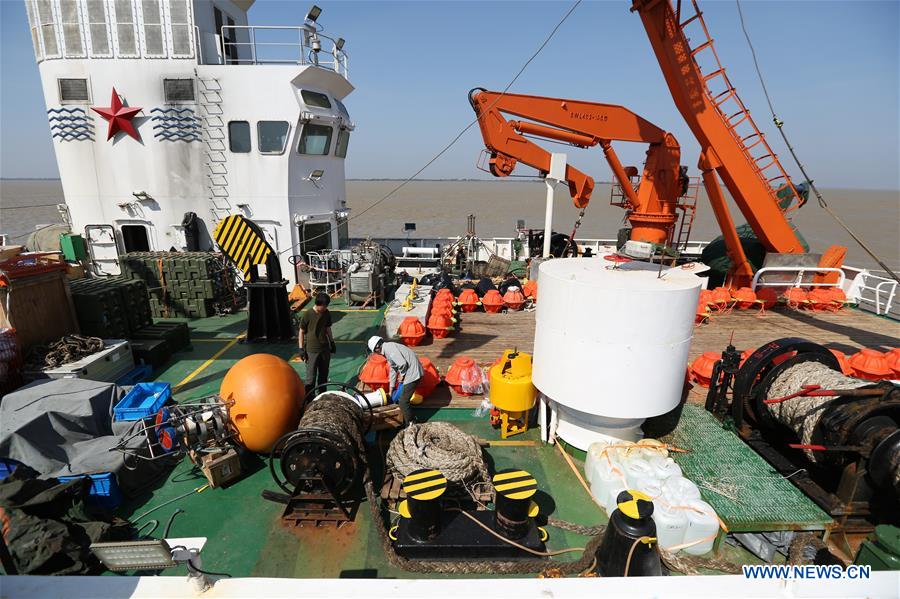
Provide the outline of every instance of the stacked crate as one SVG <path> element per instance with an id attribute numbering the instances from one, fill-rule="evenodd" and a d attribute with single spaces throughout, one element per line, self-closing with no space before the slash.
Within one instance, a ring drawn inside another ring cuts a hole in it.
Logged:
<path id="1" fill-rule="evenodd" d="M 146 286 L 143 281 L 120 276 L 112 277 L 74 280 L 70 282 L 71 292 L 76 314 L 82 334 L 107 339 L 120 339 L 131 338 L 133 334 L 143 327 L 152 324 L 151 309 Z"/>
<path id="2" fill-rule="evenodd" d="M 204 318 L 221 312 L 223 307 L 231 307 L 235 302 L 233 276 L 220 257 L 212 252 L 132 252 L 121 257 L 120 262 L 124 277 L 143 280 L 150 292 L 150 304 L 153 316 L 159 318 Z"/>

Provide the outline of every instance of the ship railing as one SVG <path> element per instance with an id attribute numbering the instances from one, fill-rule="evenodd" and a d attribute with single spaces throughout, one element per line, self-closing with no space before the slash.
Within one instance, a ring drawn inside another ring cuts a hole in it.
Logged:
<path id="1" fill-rule="evenodd" d="M 839 287 L 843 289 L 846 277 L 845 273 L 841 269 L 837 268 L 794 266 L 780 266 L 776 267 L 762 267 L 755 273 L 750 286 L 754 291 L 759 287 Z M 838 280 L 834 283 L 819 283 L 814 281 L 811 275 L 818 274 L 838 274 Z M 764 280 L 765 275 L 776 275 L 773 280 Z"/>
<path id="2" fill-rule="evenodd" d="M 349 80 L 349 67 L 348 56 L 342 48 L 343 41 L 334 39 L 320 32 L 316 32 L 308 26 L 249 26 L 227 25 L 221 27 L 219 38 L 221 53 L 218 64 L 239 65 L 275 65 L 280 64 L 311 65 L 332 70 Z M 313 47 L 320 45 L 320 50 Z"/>
<path id="3" fill-rule="evenodd" d="M 875 274 L 868 270 L 844 265 L 843 269 L 847 275 L 849 283 L 845 291 L 848 297 L 857 301 L 860 308 L 878 315 L 886 316 L 900 320 L 900 306 L 894 303 L 897 293 L 898 284 L 896 280 Z"/>

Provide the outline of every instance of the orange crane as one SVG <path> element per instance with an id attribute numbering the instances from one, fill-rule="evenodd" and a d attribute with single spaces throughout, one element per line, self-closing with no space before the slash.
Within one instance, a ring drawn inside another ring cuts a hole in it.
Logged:
<path id="1" fill-rule="evenodd" d="M 675 103 L 702 148 L 698 166 L 732 265 L 730 277 L 732 287 L 749 285 L 755 272 L 745 253 L 719 180 L 725 185 L 746 220 L 767 251 L 786 254 L 803 253 L 807 249 L 786 216 L 807 201 L 795 187 L 725 73 L 696 0 L 689 0 L 694 12 L 682 20 L 680 0 L 674 8 L 670 0 L 633 0 L 632 10 L 640 16 Z M 615 177 L 624 192 L 632 226 L 631 240 L 665 243 L 671 236 L 683 174 L 678 174 L 679 147 L 674 137 L 620 106 L 553 98 L 507 94 L 476 89 L 469 93 L 490 158 L 490 171 L 497 176 L 508 176 L 519 161 L 547 174 L 551 155 L 524 136 L 537 136 L 582 147 L 601 145 Z M 650 144 L 644 171 L 636 193 L 610 145 L 611 140 L 638 141 Z M 587 206 L 594 184 L 593 179 L 569 165 L 566 173 L 571 195 L 577 207 Z M 819 266 L 840 267 L 846 248 L 831 246 Z M 544 124 L 505 120 L 504 112 Z M 694 44 L 688 41 L 688 27 Z"/>

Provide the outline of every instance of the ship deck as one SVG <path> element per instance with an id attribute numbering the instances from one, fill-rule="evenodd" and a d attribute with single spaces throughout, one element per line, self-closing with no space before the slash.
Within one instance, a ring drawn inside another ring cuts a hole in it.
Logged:
<path id="1" fill-rule="evenodd" d="M 261 498 L 262 491 L 275 488 L 263 457 L 256 459 L 242 478 L 228 487 L 194 492 L 205 484 L 204 476 L 184 459 L 164 478 L 119 508 L 119 516 L 134 518 L 153 509 L 138 525 L 152 518 L 165 522 L 177 507 L 186 513 L 175 519 L 169 537 L 208 536 L 203 553 L 203 568 L 240 577 L 252 576 L 310 578 L 422 578 L 390 566 L 364 501 L 352 523 L 339 528 L 298 527 L 281 521 L 282 506 Z M 454 397 L 442 387 L 417 410 L 419 420 L 446 420 L 491 443 L 485 450 L 495 468 L 526 467 L 539 482 L 541 513 L 588 526 L 604 523 L 607 516 L 594 504 L 556 447 L 541 445 L 534 429 L 514 438 L 512 443 L 497 442 L 498 435 L 484 418 L 474 418 L 472 408 L 480 399 Z M 864 346 L 886 349 L 900 337 L 900 323 L 851 310 L 842 313 L 809 315 L 772 311 L 763 316 L 734 312 L 697 327 L 691 355 L 723 348 L 734 333 L 734 343 L 740 348 L 754 347 L 779 336 L 802 336 L 848 352 Z M 177 354 L 154 378 L 172 383 L 175 401 L 185 401 L 217 393 L 223 375 L 238 360 L 252 353 L 269 352 L 289 360 L 297 354 L 294 343 L 244 345 L 240 339 L 245 326 L 245 314 L 191 321 L 192 348 Z M 417 352 L 432 359 L 444 373 L 456 356 L 466 354 L 483 364 L 490 363 L 507 347 L 531 350 L 535 314 L 522 312 L 502 315 L 478 313 L 462 315 L 462 329 L 453 337 L 418 347 Z M 365 359 L 365 339 L 379 331 L 383 318 L 382 310 L 351 310 L 332 303 L 338 353 L 332 358 L 331 379 L 353 383 Z M 700 409 L 690 410 L 692 427 L 726 435 L 738 460 L 759 460 L 753 467 L 767 469 L 762 460 Z M 810 520 L 796 527 L 819 530 L 828 526 L 827 518 L 785 480 L 776 492 L 792 494 L 783 519 L 806 508 Z M 583 547 L 588 538 L 551 527 L 548 548 Z M 734 563 L 760 563 L 747 552 L 721 542 L 718 557 Z M 166 575 L 184 575 L 183 566 L 160 572 Z M 580 469 L 584 463 L 574 451 L 574 465 Z M 304 364 L 291 362 L 301 374 Z M 758 490 L 757 494 L 765 501 L 767 491 Z M 744 462 L 733 467 L 749 468 Z"/>

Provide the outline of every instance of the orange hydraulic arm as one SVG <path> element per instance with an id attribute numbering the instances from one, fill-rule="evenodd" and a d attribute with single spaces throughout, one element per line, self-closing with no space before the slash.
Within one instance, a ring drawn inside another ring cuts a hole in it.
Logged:
<path id="1" fill-rule="evenodd" d="M 716 175 L 722 180 L 751 227 L 768 251 L 783 253 L 801 253 L 806 250 L 785 216 L 786 211 L 801 206 L 805 200 L 800 197 L 765 138 L 741 101 L 718 59 L 712 40 L 695 0 L 678 0 L 678 9 L 668 0 L 633 0 L 632 10 L 639 14 L 674 101 L 701 147 L 700 167 L 712 207 L 724 236 L 733 267 L 734 282 L 746 284 L 753 275 L 752 267 L 746 259 Z"/>
<path id="2" fill-rule="evenodd" d="M 499 177 L 510 175 L 519 161 L 545 174 L 549 173 L 551 154 L 524 136 L 536 136 L 572 144 L 584 148 L 600 145 L 610 166 L 626 197 L 629 209 L 628 219 L 632 225 L 631 239 L 666 245 L 676 218 L 675 209 L 682 186 L 680 171 L 680 146 L 673 136 L 621 106 L 564 99 L 494 92 L 475 88 L 469 95 L 470 102 L 476 113 L 485 145 L 490 154 L 490 172 Z M 611 144 L 612 140 L 649 143 L 649 148 L 642 177 L 636 192 Z M 587 205 L 594 187 L 594 179 L 572 166 L 567 166 L 566 177 L 575 206 L 582 208 Z M 508 120 L 504 114 L 525 118 L 535 122 Z"/>

